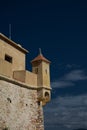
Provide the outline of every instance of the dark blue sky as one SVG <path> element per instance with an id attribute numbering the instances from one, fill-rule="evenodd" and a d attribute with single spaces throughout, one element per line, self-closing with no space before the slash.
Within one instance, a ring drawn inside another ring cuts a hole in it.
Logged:
<path id="1" fill-rule="evenodd" d="M 42 52 L 47 59 L 51 60 L 51 76 L 52 96 L 52 101 L 48 105 L 44 107 L 45 119 L 45 130 L 72 130 L 78 128 L 87 128 L 87 0 L 71 0 L 37 1 L 32 0 L 32 1 L 25 0 L 13 1 L 10 0 L 6 1 L 4 0 L 0 2 L 0 32 L 9 37 L 9 24 L 11 24 L 12 32 L 12 40 L 20 44 L 31 52 L 27 56 L 27 69 L 31 70 L 31 66 L 29 62 L 35 57 L 37 56 L 38 52 L 38 48 L 42 48 Z"/>

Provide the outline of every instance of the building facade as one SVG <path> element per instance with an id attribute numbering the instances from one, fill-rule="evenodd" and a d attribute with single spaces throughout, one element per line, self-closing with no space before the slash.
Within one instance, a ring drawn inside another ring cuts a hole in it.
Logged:
<path id="1" fill-rule="evenodd" d="M 32 67 L 32 72 L 29 71 L 25 69 L 26 63 L 26 53 L 28 53 L 28 51 L 18 44 L 15 43 L 15 42 L 8 38 L 4 35 L 0 33 L 0 130 L 44 130 L 44 121 L 43 106 L 47 104 L 46 103 L 50 101 L 51 97 L 50 77 L 50 61 L 45 58 L 41 53 L 31 61 Z"/>

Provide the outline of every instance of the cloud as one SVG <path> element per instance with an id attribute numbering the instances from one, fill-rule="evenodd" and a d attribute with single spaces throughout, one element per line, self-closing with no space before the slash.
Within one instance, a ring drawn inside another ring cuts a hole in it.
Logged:
<path id="1" fill-rule="evenodd" d="M 80 96 L 69 97 L 71 96 L 67 97 L 58 97 L 50 102 L 44 109 L 45 117 L 45 125 L 47 126 L 47 130 L 51 130 L 49 129 L 54 128 L 55 130 L 55 125 L 57 129 L 61 130 L 65 130 L 65 129 L 69 130 L 79 128 L 87 128 L 87 95 L 78 95 Z"/>
<path id="2" fill-rule="evenodd" d="M 75 69 L 80 68 L 80 65 L 72 64 L 66 64 L 65 68 L 68 69 Z"/>
<path id="3" fill-rule="evenodd" d="M 55 81 L 51 83 L 51 86 L 54 88 L 66 87 L 70 86 L 74 86 L 74 83 L 67 81 L 59 80 L 61 81 Z"/>
<path id="4" fill-rule="evenodd" d="M 58 88 L 65 87 L 74 86 L 76 82 L 76 81 L 87 80 L 87 77 L 84 71 L 82 70 L 73 70 L 69 72 L 64 75 L 57 80 L 56 80 L 52 82 L 51 81 L 51 86 L 54 88 Z"/>
<path id="5" fill-rule="evenodd" d="M 46 107 L 44 107 L 45 119 L 45 130 L 54 130 L 52 129 L 58 130 L 56 129 L 63 130 L 71 130 L 81 128 L 87 128 L 87 95 L 85 94 L 81 95 L 73 96 L 63 96 L 65 97 L 60 96 L 56 96 L 56 98 L 53 98 L 51 102 L 46 105 Z M 75 86 L 77 82 L 85 80 L 87 80 L 87 76 L 84 70 L 80 69 L 75 69 L 71 70 L 69 69 L 68 72 L 62 76 L 58 79 L 52 82 L 51 83 L 52 88 L 55 90 L 57 89 L 55 88 L 61 88 Z M 68 65 L 68 66 L 70 68 L 73 67 Z M 67 88 L 66 89 L 67 91 Z"/>
<path id="6" fill-rule="evenodd" d="M 87 76 L 85 74 L 83 70 L 74 70 L 69 73 L 65 75 L 64 80 L 73 81 L 83 80 L 87 80 Z"/>

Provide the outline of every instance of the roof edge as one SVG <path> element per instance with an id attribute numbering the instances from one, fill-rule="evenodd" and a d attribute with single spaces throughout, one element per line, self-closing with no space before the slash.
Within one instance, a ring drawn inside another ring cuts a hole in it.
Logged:
<path id="1" fill-rule="evenodd" d="M 0 35 L 0 39 L 4 40 L 6 42 L 17 49 L 23 52 L 24 53 L 28 53 L 29 51 L 20 46 L 16 43 L 3 34 L 1 32 Z"/>
<path id="2" fill-rule="evenodd" d="M 44 55 L 40 54 L 32 60 L 31 63 L 34 63 L 38 61 L 44 61 L 50 64 L 52 62 L 50 61 L 43 56 Z"/>

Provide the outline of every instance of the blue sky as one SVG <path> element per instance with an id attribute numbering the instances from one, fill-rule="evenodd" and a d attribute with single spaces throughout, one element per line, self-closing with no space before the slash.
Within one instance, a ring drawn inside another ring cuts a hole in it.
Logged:
<path id="1" fill-rule="evenodd" d="M 11 24 L 12 32 L 12 40 L 20 44 L 25 48 L 29 50 L 29 54 L 27 54 L 26 66 L 28 70 L 31 70 L 31 66 L 29 62 L 38 55 L 38 48 L 41 48 L 43 55 L 51 61 L 51 78 L 52 94 L 52 98 L 51 102 L 47 104 L 44 108 L 45 120 L 45 130 L 72 130 L 80 128 L 87 128 L 87 0 L 56 0 L 52 1 L 47 0 L 37 1 L 32 0 L 32 1 L 27 0 L 11 1 L 12 0 L 4 1 L 4 0 L 0 2 L 0 32 L 9 37 L 9 24 Z"/>

